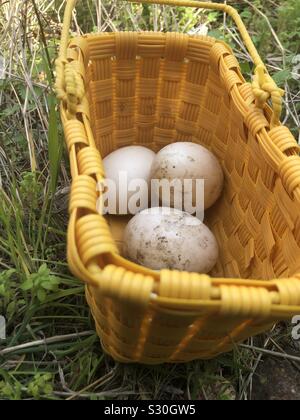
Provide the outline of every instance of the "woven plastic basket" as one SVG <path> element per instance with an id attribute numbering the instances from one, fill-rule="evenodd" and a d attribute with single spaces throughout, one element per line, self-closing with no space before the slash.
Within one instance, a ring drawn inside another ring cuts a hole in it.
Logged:
<path id="1" fill-rule="evenodd" d="M 60 53 L 57 63 L 57 93 L 61 103 L 61 116 L 70 157 L 72 177 L 68 239 L 68 262 L 73 273 L 86 283 L 86 294 L 104 349 L 118 361 L 149 363 L 176 362 L 212 358 L 233 348 L 235 344 L 268 329 L 278 320 L 290 319 L 293 314 L 300 314 L 300 168 L 299 147 L 288 129 L 279 123 L 282 92 L 270 78 L 237 12 L 229 6 L 222 4 L 165 0 L 155 3 L 213 9 L 227 12 L 235 21 L 256 67 L 253 84 L 246 83 L 236 59 L 227 45 L 210 37 L 192 36 L 177 33 L 133 32 L 92 34 L 69 40 L 69 30 L 74 0 L 67 0 Z M 97 193 L 96 183 L 103 181 L 102 157 L 118 148 L 132 144 L 144 145 L 156 151 L 174 141 L 191 141 L 202 144 L 213 152 L 222 164 L 226 180 L 223 196 L 209 212 L 208 224 L 217 237 L 221 252 L 220 259 L 211 276 L 166 270 L 155 272 L 134 264 L 121 257 L 119 251 L 123 230 L 127 220 L 122 217 L 104 217 L 96 211 Z M 272 109 L 267 103 L 272 98 Z"/>

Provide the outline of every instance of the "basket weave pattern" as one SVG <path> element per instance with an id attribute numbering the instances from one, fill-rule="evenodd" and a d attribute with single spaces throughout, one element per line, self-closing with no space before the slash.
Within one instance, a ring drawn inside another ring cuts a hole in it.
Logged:
<path id="1" fill-rule="evenodd" d="M 266 105 L 264 109 L 256 107 L 252 87 L 243 78 L 236 58 L 225 44 L 212 38 L 171 33 L 132 33 L 128 32 L 85 36 L 71 40 L 67 52 L 70 75 L 77 74 L 79 90 L 74 91 L 76 116 L 70 117 L 62 104 L 61 113 L 71 162 L 72 180 L 68 242 L 68 260 L 73 273 L 87 283 L 86 294 L 103 346 L 115 359 L 125 362 L 135 361 L 144 363 L 181 362 L 201 358 L 211 358 L 232 349 L 236 343 L 266 330 L 277 320 L 287 319 L 300 311 L 300 168 L 299 147 L 286 127 L 280 125 L 270 128 L 272 110 Z M 103 180 L 104 175 L 101 158 L 120 147 L 139 144 L 157 151 L 174 141 L 193 141 L 210 149 L 219 158 L 226 178 L 224 193 L 216 205 L 207 212 L 207 222 L 220 244 L 220 259 L 210 276 L 165 270 L 159 273 L 138 266 L 122 258 L 107 221 L 96 210 L 97 196 L 96 182 Z"/>

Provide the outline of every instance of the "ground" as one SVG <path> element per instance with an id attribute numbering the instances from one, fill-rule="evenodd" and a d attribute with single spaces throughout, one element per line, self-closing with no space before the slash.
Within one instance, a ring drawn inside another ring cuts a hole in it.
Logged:
<path id="1" fill-rule="evenodd" d="M 270 358 L 266 358 L 262 363 L 258 370 L 253 383 L 253 400 L 300 400 L 300 376 L 299 369 L 294 366 L 289 362 L 284 360 L 280 361 Z"/>

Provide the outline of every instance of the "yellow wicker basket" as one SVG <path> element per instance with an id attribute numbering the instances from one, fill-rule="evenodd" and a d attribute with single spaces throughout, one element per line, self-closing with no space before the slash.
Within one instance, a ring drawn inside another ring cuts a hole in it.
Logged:
<path id="1" fill-rule="evenodd" d="M 68 240 L 68 261 L 73 274 L 86 283 L 86 294 L 104 349 L 118 361 L 147 363 L 178 362 L 212 358 L 233 348 L 235 344 L 268 329 L 276 322 L 300 313 L 300 168 L 299 147 L 288 129 L 279 123 L 282 92 L 271 79 L 235 9 L 226 5 L 193 1 L 149 0 L 145 2 L 222 10 L 227 12 L 235 21 L 256 67 L 253 84 L 246 83 L 236 59 L 227 45 L 210 37 L 192 36 L 176 33 L 132 32 L 85 35 L 68 41 L 70 22 L 75 0 L 67 0 L 60 53 L 57 63 L 57 93 L 61 103 L 61 116 L 70 157 L 72 178 Z M 118 250 L 126 220 L 122 217 L 104 217 L 96 211 L 97 194 L 96 183 L 104 180 L 101 158 L 118 148 L 132 144 L 144 145 L 156 151 L 174 141 L 192 141 L 206 146 L 217 156 L 222 165 L 226 180 L 225 191 L 218 203 L 210 210 L 207 222 L 217 237 L 221 252 L 220 259 L 211 276 L 166 270 L 155 272 L 134 264 L 121 257 Z M 270 98 L 273 103 L 273 110 L 267 103 Z"/>

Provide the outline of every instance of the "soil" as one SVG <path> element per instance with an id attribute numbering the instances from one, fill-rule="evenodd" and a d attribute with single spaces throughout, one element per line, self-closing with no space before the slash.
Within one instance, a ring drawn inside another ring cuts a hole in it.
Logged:
<path id="1" fill-rule="evenodd" d="M 253 400 L 300 400 L 300 371 L 290 362 L 286 360 L 281 360 L 270 358 L 266 358 L 261 364 L 254 379 L 253 390 Z"/>

